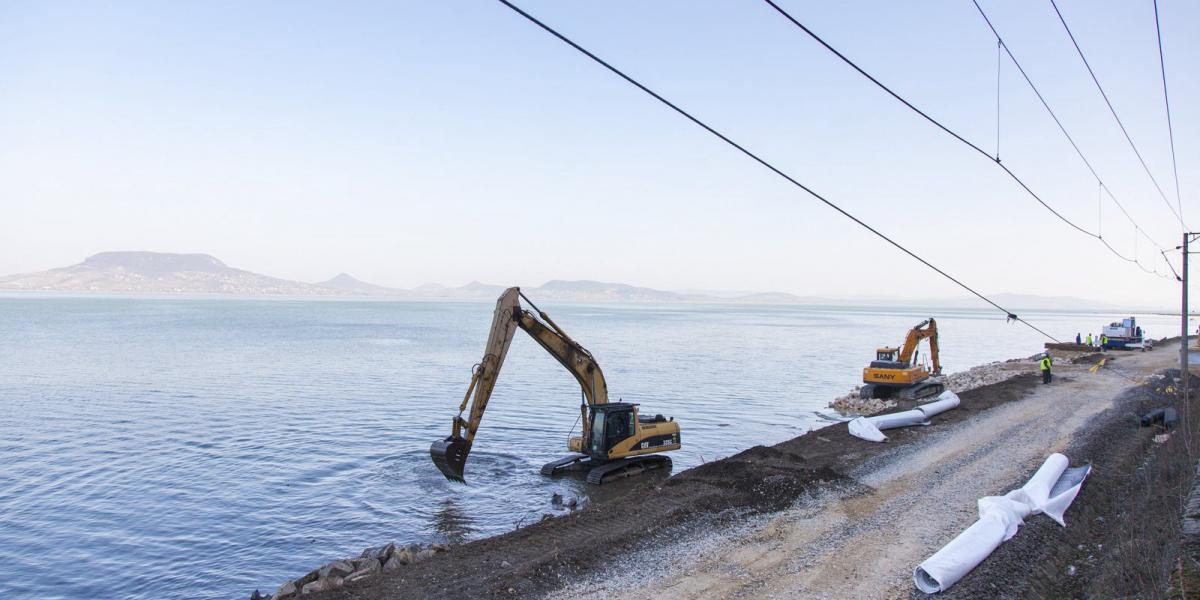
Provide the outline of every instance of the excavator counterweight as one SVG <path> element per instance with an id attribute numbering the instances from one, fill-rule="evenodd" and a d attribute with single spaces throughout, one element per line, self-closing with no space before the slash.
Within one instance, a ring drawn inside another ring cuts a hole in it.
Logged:
<path id="1" fill-rule="evenodd" d="M 442 474 L 452 481 L 465 482 L 464 473 L 466 461 L 515 331 L 523 330 L 570 372 L 581 386 L 585 402 L 580 406 L 582 425 L 581 435 L 570 439 L 567 446 L 574 454 L 543 466 L 542 473 L 548 475 L 568 471 L 586 471 L 588 483 L 596 483 L 670 465 L 670 458 L 655 454 L 681 448 L 679 424 L 660 416 L 640 417 L 637 404 L 618 402 L 610 403 L 603 373 L 591 353 L 568 336 L 554 321 L 514 287 L 506 290 L 498 299 L 484 357 L 472 370 L 472 379 L 455 418 L 449 436 L 432 444 L 430 450 L 432 460 Z M 522 297 L 536 311 L 536 315 L 521 306 Z"/>

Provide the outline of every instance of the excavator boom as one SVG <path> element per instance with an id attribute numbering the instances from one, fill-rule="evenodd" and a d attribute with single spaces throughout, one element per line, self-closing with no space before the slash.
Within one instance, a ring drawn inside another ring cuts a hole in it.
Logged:
<path id="1" fill-rule="evenodd" d="M 434 442 L 431 448 L 431 458 L 438 468 L 449 480 L 462 482 L 466 459 L 470 451 L 477 428 L 496 382 L 518 324 L 513 316 L 520 309 L 518 288 L 509 288 L 498 298 L 491 328 L 483 357 L 473 368 L 471 382 L 460 406 L 459 414 L 454 418 L 451 435 L 443 440 Z M 463 419 L 462 414 L 471 398 L 473 391 L 474 396 L 468 421 Z"/>
<path id="2" fill-rule="evenodd" d="M 909 330 L 899 356 L 899 361 L 910 364 L 921 340 L 929 339 L 930 355 L 934 375 L 940 374 L 941 370 L 939 353 L 937 325 L 935 319 L 929 318 Z"/>
<path id="3" fill-rule="evenodd" d="M 586 407 L 608 404 L 607 386 L 603 373 L 591 353 L 572 339 L 547 315 L 526 298 L 526 302 L 538 312 L 537 316 L 522 308 L 520 288 L 513 287 L 506 290 L 497 301 L 492 324 L 483 358 L 473 369 L 471 382 L 460 406 L 458 415 L 453 419 L 451 436 L 431 444 L 432 461 L 449 480 L 464 482 L 464 467 L 515 331 L 519 328 L 526 332 L 572 374 L 581 386 L 586 402 L 580 409 L 583 423 L 582 440 L 588 440 L 591 429 Z M 470 407 L 466 417 L 462 416 Z"/>

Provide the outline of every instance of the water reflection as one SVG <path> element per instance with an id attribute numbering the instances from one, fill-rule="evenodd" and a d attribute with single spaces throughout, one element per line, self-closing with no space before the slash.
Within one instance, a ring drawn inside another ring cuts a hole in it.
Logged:
<path id="1" fill-rule="evenodd" d="M 454 497 L 442 499 L 437 510 L 432 516 L 432 527 L 435 532 L 446 539 L 450 543 L 459 543 L 470 537 L 478 529 L 473 526 L 474 521 L 458 504 Z"/>

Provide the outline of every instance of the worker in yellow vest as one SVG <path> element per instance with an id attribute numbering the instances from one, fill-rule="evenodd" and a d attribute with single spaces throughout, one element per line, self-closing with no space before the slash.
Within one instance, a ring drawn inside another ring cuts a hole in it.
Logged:
<path id="1" fill-rule="evenodd" d="M 1040 366 L 1043 384 L 1050 384 L 1052 376 L 1051 371 L 1051 365 L 1052 363 L 1050 355 L 1046 353 L 1040 362 Z"/>
<path id="2" fill-rule="evenodd" d="M 1093 337 L 1091 333 L 1089 333 L 1086 338 L 1086 345 L 1091 346 L 1093 345 Z"/>
<path id="3" fill-rule="evenodd" d="M 1108 339 L 1106 334 L 1101 334 L 1100 339 L 1100 344 L 1102 351 L 1105 351 L 1108 343 Z"/>

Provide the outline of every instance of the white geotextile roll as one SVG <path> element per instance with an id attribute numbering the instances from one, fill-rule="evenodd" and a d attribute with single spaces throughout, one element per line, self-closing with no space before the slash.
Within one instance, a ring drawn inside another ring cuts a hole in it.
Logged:
<path id="1" fill-rule="evenodd" d="M 1068 460 L 1063 454 L 1055 453 L 1048 457 L 1025 485 L 1015 492 L 1025 497 L 1020 499 L 1032 508 L 1033 514 L 1039 513 L 1048 500 L 1052 489 L 1068 466 Z"/>
<path id="2" fill-rule="evenodd" d="M 859 417 L 849 422 L 849 432 L 856 437 L 870 441 L 881 442 L 887 439 L 881 432 L 881 430 L 917 425 L 929 424 L 925 414 L 918 410 L 910 410 L 905 412 L 869 417 Z"/>
<path id="3" fill-rule="evenodd" d="M 929 403 L 917 406 L 915 410 L 921 411 L 928 418 L 959 406 L 960 400 L 958 396 L 953 392 L 949 390 L 945 390 L 933 401 Z"/>
<path id="4" fill-rule="evenodd" d="M 918 425 L 928 425 L 930 417 L 941 413 L 959 406 L 959 397 L 947 389 L 935 401 L 904 412 L 866 417 L 859 417 L 850 421 L 848 426 L 850 434 L 868 441 L 882 442 L 887 439 L 881 430 Z"/>
<path id="5" fill-rule="evenodd" d="M 859 417 L 850 421 L 848 425 L 848 430 L 850 434 L 861 439 L 874 442 L 883 442 L 888 438 L 866 417 Z"/>
<path id="6" fill-rule="evenodd" d="M 1049 456 L 1024 486 L 1003 496 L 983 497 L 978 502 L 979 520 L 915 569 L 913 577 L 915 585 L 926 594 L 944 591 L 957 582 L 990 555 L 1000 544 L 1014 536 L 1026 517 L 1043 512 L 1065 527 L 1062 515 L 1076 496 L 1084 480 L 1090 472 L 1090 465 L 1068 470 L 1068 459 L 1061 454 L 1056 453 Z"/>
<path id="7" fill-rule="evenodd" d="M 1005 511 L 994 511 L 983 516 L 948 544 L 920 565 L 914 572 L 914 581 L 918 589 L 926 593 L 934 593 L 946 590 L 990 555 L 1006 538 L 1008 528 L 1013 527 L 1010 515 Z"/>

